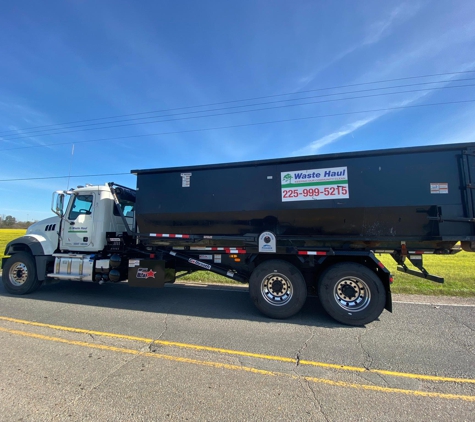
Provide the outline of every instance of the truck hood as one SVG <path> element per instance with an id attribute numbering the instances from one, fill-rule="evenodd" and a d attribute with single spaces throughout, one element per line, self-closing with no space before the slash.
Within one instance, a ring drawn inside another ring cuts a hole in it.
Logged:
<path id="1" fill-rule="evenodd" d="M 30 235 L 32 234 L 36 234 L 44 236 L 46 231 L 50 231 L 57 232 L 59 229 L 60 218 L 58 216 L 54 216 L 40 221 L 33 224 L 28 228 L 26 234 Z"/>

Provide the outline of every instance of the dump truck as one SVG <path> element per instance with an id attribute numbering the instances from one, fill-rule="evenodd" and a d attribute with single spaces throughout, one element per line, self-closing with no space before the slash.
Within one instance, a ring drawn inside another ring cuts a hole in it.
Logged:
<path id="1" fill-rule="evenodd" d="M 135 190 L 113 183 L 79 186 L 74 189 L 53 192 L 52 209 L 56 216 L 31 225 L 25 235 L 8 243 L 5 250 L 2 279 L 6 291 L 12 294 L 25 294 L 35 291 L 41 284 L 56 280 L 72 280 L 101 283 L 123 283 L 140 287 L 161 287 L 195 271 L 209 271 L 248 285 L 251 300 L 262 313 L 271 318 L 290 318 L 301 310 L 309 294 L 316 295 L 325 311 L 341 324 L 364 325 L 377 319 L 384 310 L 392 311 L 391 288 L 393 276 L 377 257 L 382 253 L 391 255 L 400 271 L 436 282 L 444 282 L 442 278 L 429 273 L 422 262 L 425 254 L 449 255 L 462 250 L 475 251 L 475 211 L 473 178 L 475 174 L 475 143 L 456 144 L 331 154 L 189 167 L 131 170 L 138 177 Z"/>

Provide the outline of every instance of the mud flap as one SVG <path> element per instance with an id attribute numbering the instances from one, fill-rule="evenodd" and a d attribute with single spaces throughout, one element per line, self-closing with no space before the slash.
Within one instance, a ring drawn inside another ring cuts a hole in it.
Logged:
<path id="1" fill-rule="evenodd" d="M 128 285 L 135 287 L 149 287 L 158 288 L 163 287 L 165 283 L 172 283 L 175 279 L 175 270 L 165 268 L 165 261 L 161 260 L 141 260 L 135 259 L 129 261 L 128 278 Z"/>

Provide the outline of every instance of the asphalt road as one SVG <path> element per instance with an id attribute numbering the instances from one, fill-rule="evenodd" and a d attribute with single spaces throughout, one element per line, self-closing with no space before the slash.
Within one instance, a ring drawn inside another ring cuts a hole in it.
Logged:
<path id="1" fill-rule="evenodd" d="M 316 298 L 310 298 L 300 315 L 285 321 L 270 320 L 260 315 L 250 302 L 246 290 L 238 288 L 195 287 L 178 285 L 159 290 L 134 289 L 124 285 L 101 285 L 64 282 L 43 287 L 33 294 L 21 297 L 9 296 L 0 286 L 0 421 L 160 421 L 164 420 L 233 421 L 407 421 L 471 421 L 475 419 L 475 306 L 467 304 L 428 304 L 395 303 L 393 315 L 385 311 L 379 320 L 364 327 L 347 327 L 334 322 L 319 307 Z"/>

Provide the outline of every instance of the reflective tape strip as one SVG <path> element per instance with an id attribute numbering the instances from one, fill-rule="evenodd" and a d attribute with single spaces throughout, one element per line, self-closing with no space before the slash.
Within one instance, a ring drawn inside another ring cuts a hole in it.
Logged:
<path id="1" fill-rule="evenodd" d="M 245 254 L 247 250 L 238 248 L 220 247 L 190 247 L 190 252 L 191 250 L 196 251 L 221 251 L 225 253 L 234 254 Z"/>
<path id="2" fill-rule="evenodd" d="M 298 251 L 298 255 L 327 255 L 327 252 L 325 251 Z"/>
<path id="3" fill-rule="evenodd" d="M 232 254 L 245 254 L 246 252 L 246 250 L 240 249 L 229 249 L 224 251 L 227 253 Z"/>
<path id="4" fill-rule="evenodd" d="M 151 237 L 171 238 L 190 238 L 190 235 L 182 234 L 161 234 L 151 233 L 150 236 Z"/>

